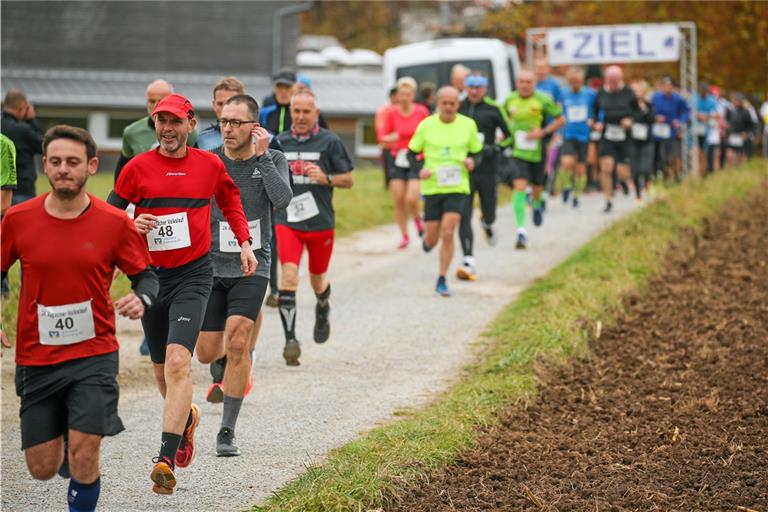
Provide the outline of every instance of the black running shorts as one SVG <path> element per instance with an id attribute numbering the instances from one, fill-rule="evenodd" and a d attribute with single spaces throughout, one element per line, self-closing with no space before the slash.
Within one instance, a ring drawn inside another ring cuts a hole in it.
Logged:
<path id="1" fill-rule="evenodd" d="M 625 164 L 629 163 L 629 149 L 631 142 L 630 140 L 620 141 L 611 141 L 604 138 L 599 141 L 599 148 L 598 150 L 600 158 L 606 157 L 610 157 L 614 159 L 615 163 L 620 164 Z"/>
<path id="2" fill-rule="evenodd" d="M 269 283 L 267 278 L 259 276 L 251 276 L 236 278 L 214 278 L 212 290 L 208 302 L 201 331 L 224 332 L 227 317 L 238 315 L 255 320 L 260 312 Z"/>
<path id="3" fill-rule="evenodd" d="M 149 347 L 152 363 L 164 364 L 167 344 L 180 344 L 193 353 L 203 320 L 213 281 L 210 259 L 208 255 L 177 268 L 169 269 L 157 269 L 160 285 L 160 290 L 157 300 L 145 313 L 142 319 L 142 323 Z"/>
<path id="4" fill-rule="evenodd" d="M 544 186 L 546 182 L 546 176 L 544 170 L 544 162 L 530 162 L 513 156 L 511 160 L 512 168 L 512 180 L 524 179 L 532 185 L 540 186 Z"/>
<path id="5" fill-rule="evenodd" d="M 560 152 L 561 156 L 571 155 L 576 157 L 578 163 L 584 163 L 587 161 L 588 145 L 590 143 L 572 139 L 565 139 Z"/>
<path id="6" fill-rule="evenodd" d="M 461 214 L 465 208 L 465 204 L 469 199 L 469 195 L 457 193 L 444 194 L 428 195 L 424 197 L 424 221 L 440 221 L 444 213 L 456 213 Z"/>
<path id="7" fill-rule="evenodd" d="M 118 415 L 119 386 L 116 379 L 118 372 L 118 351 L 110 353 L 72 360 L 45 366 L 17 366 L 15 380 L 17 395 L 21 398 L 20 416 L 22 444 L 20 448 L 25 449 L 57 438 L 70 429 L 89 434 L 108 436 L 115 435 L 125 429 Z"/>

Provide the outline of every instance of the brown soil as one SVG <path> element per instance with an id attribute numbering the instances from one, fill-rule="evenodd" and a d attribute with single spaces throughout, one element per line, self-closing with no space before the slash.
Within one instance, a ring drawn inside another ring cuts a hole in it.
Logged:
<path id="1" fill-rule="evenodd" d="M 641 298 L 629 300 L 625 317 L 592 344 L 593 359 L 557 371 L 527 410 L 511 409 L 502 415 L 501 425 L 482 433 L 477 447 L 463 454 L 455 464 L 392 497 L 391 511 L 504 511 L 525 510 L 566 511 L 647 511 L 752 510 L 768 512 L 768 193 L 763 189 L 761 196 L 734 203 L 691 244 L 694 256 L 678 259 Z"/>

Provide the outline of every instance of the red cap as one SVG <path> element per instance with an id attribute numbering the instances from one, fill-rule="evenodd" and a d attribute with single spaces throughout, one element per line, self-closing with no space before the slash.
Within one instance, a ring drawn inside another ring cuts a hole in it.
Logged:
<path id="1" fill-rule="evenodd" d="M 194 109 L 190 101 L 180 94 L 170 94 L 159 101 L 155 107 L 152 113 L 153 116 L 161 112 L 169 113 L 180 118 L 194 118 Z"/>

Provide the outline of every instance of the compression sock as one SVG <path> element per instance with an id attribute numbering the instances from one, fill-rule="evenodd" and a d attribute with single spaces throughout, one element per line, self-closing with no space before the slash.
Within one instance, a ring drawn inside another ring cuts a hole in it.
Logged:
<path id="1" fill-rule="evenodd" d="M 291 290 L 280 290 L 278 298 L 278 306 L 284 330 L 286 341 L 287 342 L 295 339 L 296 302 L 296 292 Z"/>
<path id="2" fill-rule="evenodd" d="M 574 179 L 574 197 L 579 198 L 585 189 L 587 182 L 587 176 L 576 176 Z"/>
<path id="3" fill-rule="evenodd" d="M 525 223 L 526 205 L 527 207 L 526 192 L 522 191 L 515 190 L 513 193 L 513 210 L 515 215 L 516 227 L 520 228 L 524 227 Z"/>
<path id="4" fill-rule="evenodd" d="M 221 424 L 221 428 L 229 428 L 233 433 L 237 421 L 243 400 L 243 398 L 235 398 L 224 395 L 223 402 L 223 411 Z"/>
<path id="5" fill-rule="evenodd" d="M 560 193 L 564 191 L 573 187 L 573 172 L 569 170 L 563 169 L 561 168 L 556 176 L 555 183 L 555 190 Z"/>
<path id="6" fill-rule="evenodd" d="M 329 283 L 325 291 L 319 294 L 316 294 L 317 302 L 318 306 L 325 308 L 329 305 L 329 301 L 331 290 L 330 284 Z"/>
<path id="7" fill-rule="evenodd" d="M 542 199 L 533 199 L 532 201 L 532 205 L 533 209 L 539 209 L 541 208 L 543 203 Z"/>
<path id="8" fill-rule="evenodd" d="M 95 511 L 100 492 L 100 477 L 90 484 L 85 484 L 78 482 L 73 478 L 70 479 L 68 491 L 68 498 L 69 512 L 91 512 Z"/>
<path id="9" fill-rule="evenodd" d="M 637 177 L 633 179 L 635 189 L 636 196 L 637 200 L 642 199 L 642 190 L 644 186 L 643 179 L 639 177 Z"/>
<path id="10" fill-rule="evenodd" d="M 172 464 L 170 465 L 175 466 L 175 459 L 182 437 L 181 435 L 168 432 L 162 432 L 161 437 L 160 459 L 166 458 Z"/>

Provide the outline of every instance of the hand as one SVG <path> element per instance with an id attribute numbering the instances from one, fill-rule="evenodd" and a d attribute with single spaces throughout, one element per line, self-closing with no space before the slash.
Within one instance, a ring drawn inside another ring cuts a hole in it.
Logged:
<path id="1" fill-rule="evenodd" d="M 398 133 L 397 132 L 393 132 L 391 133 L 386 135 L 382 137 L 382 141 L 389 143 L 393 143 L 398 141 L 400 137 Z"/>
<path id="2" fill-rule="evenodd" d="M 34 106 L 30 103 L 28 103 L 25 111 L 24 118 L 26 120 L 30 120 L 35 119 L 36 115 L 36 112 Z"/>
<path id="3" fill-rule="evenodd" d="M 526 138 L 528 140 L 538 140 L 542 139 L 545 135 L 545 131 L 540 128 L 534 128 L 529 132 L 527 133 Z"/>
<path id="4" fill-rule="evenodd" d="M 623 128 L 626 129 L 630 129 L 632 126 L 632 119 L 629 117 L 624 117 L 626 118 L 622 118 L 620 122 Z"/>
<path id="5" fill-rule="evenodd" d="M 304 165 L 304 170 L 306 174 L 311 180 L 313 182 L 322 185 L 329 185 L 329 181 L 327 176 L 317 164 L 305 162 Z"/>
<path id="6" fill-rule="evenodd" d="M 678 128 L 680 127 L 680 123 L 677 119 L 671 121 L 673 122 L 671 123 L 673 127 Z"/>
<path id="7" fill-rule="evenodd" d="M 268 148 L 269 148 L 270 138 L 269 132 L 264 128 L 258 125 L 254 125 L 253 129 L 251 130 L 251 134 L 253 141 L 256 156 L 260 156 L 267 152 Z"/>
<path id="8" fill-rule="evenodd" d="M 143 213 L 134 219 L 135 225 L 138 231 L 143 234 L 147 234 L 151 230 L 156 228 L 158 223 L 158 218 L 152 214 Z"/>
<path id="9" fill-rule="evenodd" d="M 145 309 L 144 303 L 133 293 L 131 293 L 117 300 L 114 304 L 118 313 L 119 314 L 132 320 L 140 319 L 144 315 Z"/>
<path id="10" fill-rule="evenodd" d="M 241 249 L 241 269 L 245 277 L 246 276 L 251 276 L 255 274 L 258 263 L 251 247 L 250 243 L 246 241 L 242 244 Z"/>
<path id="11" fill-rule="evenodd" d="M 656 115 L 655 120 L 656 118 L 656 122 L 660 123 L 664 123 L 666 120 L 665 116 L 661 115 Z"/>
<path id="12" fill-rule="evenodd" d="M 422 181 L 423 180 L 430 178 L 433 174 L 434 173 L 430 170 L 426 168 L 422 168 L 420 172 L 419 173 L 419 177 Z"/>
<path id="13" fill-rule="evenodd" d="M 599 122 L 597 122 L 593 124 L 592 129 L 596 131 L 601 132 L 603 131 L 603 123 Z"/>
<path id="14" fill-rule="evenodd" d="M 464 159 L 464 164 L 468 171 L 470 172 L 474 171 L 475 167 L 475 162 L 473 158 L 469 157 L 468 157 Z"/>

